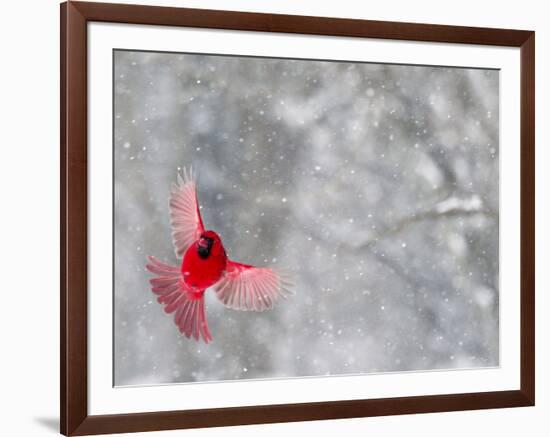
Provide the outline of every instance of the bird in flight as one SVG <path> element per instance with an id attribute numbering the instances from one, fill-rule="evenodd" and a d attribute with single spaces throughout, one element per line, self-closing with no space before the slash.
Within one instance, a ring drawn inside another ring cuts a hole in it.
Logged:
<path id="1" fill-rule="evenodd" d="M 212 230 L 205 230 L 201 216 L 196 190 L 196 180 L 192 168 L 188 173 L 184 168 L 183 177 L 178 173 L 177 182 L 173 184 L 170 197 L 170 221 L 172 229 L 172 239 L 177 257 L 182 259 L 179 267 L 163 263 L 153 256 L 149 256 L 146 268 L 157 277 L 150 279 L 153 293 L 158 296 L 157 301 L 164 306 L 164 311 L 169 314 L 174 314 L 174 320 L 180 331 L 188 338 L 192 337 L 197 341 L 201 338 L 206 344 L 212 340 L 205 313 L 204 292 L 212 286 L 220 301 L 228 308 L 247 311 L 263 311 L 272 308 L 278 299 L 293 294 L 290 283 L 286 277 L 271 267 L 257 267 L 232 261 L 228 258 L 220 236 Z"/>

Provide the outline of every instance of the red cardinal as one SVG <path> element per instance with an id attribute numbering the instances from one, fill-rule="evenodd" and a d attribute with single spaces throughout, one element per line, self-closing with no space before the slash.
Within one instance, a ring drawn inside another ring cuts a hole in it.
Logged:
<path id="1" fill-rule="evenodd" d="M 213 287 L 218 297 L 226 307 L 238 310 L 261 311 L 272 308 L 278 298 L 292 294 L 289 283 L 274 269 L 267 267 L 261 268 L 239 263 L 229 260 L 219 235 L 211 230 L 206 231 L 200 214 L 196 191 L 196 185 L 192 170 L 188 174 L 184 168 L 184 177 L 178 176 L 178 183 L 173 185 L 170 198 L 170 220 L 172 228 L 172 237 L 177 257 L 183 257 L 180 268 L 162 263 L 151 255 L 146 268 L 157 277 L 150 280 L 153 292 L 158 295 L 158 302 L 165 305 L 164 309 L 166 313 L 175 313 L 174 320 L 180 331 L 188 338 L 192 336 L 198 341 L 201 336 L 205 343 L 213 340 L 207 324 L 204 303 L 204 294 L 207 288 Z"/>

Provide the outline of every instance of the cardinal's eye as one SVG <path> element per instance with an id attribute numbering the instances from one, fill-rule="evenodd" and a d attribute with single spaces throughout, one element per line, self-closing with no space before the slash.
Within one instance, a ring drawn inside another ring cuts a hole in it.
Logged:
<path id="1" fill-rule="evenodd" d="M 202 237 L 199 242 L 198 244 L 197 251 L 200 258 L 205 259 L 209 257 L 214 240 L 212 238 L 206 237 Z"/>

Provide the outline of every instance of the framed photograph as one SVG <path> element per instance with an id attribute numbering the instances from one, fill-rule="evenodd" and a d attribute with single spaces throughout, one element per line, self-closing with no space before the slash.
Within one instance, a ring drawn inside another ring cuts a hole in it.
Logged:
<path id="1" fill-rule="evenodd" d="M 526 31 L 113 4 L 68 2 L 61 6 L 61 432 L 67 436 L 524 406 L 535 405 L 534 340 L 534 150 L 534 32 Z"/>

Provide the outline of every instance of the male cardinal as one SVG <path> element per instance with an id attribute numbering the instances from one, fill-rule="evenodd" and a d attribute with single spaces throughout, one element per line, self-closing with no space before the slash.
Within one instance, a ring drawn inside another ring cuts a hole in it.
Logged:
<path id="1" fill-rule="evenodd" d="M 158 296 L 158 302 L 165 305 L 164 309 L 167 314 L 174 313 L 174 320 L 181 333 L 198 341 L 201 336 L 206 344 L 213 339 L 207 324 L 204 303 L 204 293 L 209 287 L 213 287 L 218 297 L 226 307 L 237 310 L 261 311 L 272 308 L 279 297 L 285 298 L 292 293 L 289 281 L 271 267 L 256 267 L 232 261 L 228 258 L 220 237 L 216 232 L 204 228 L 197 199 L 195 178 L 192 169 L 189 173 L 184 169 L 183 179 L 178 172 L 177 184 L 173 184 L 170 197 L 170 221 L 172 229 L 172 238 L 177 258 L 183 258 L 180 267 L 165 264 L 152 256 L 148 257 L 150 263 L 145 266 L 149 271 L 158 276 L 150 280 L 153 292 Z"/>

